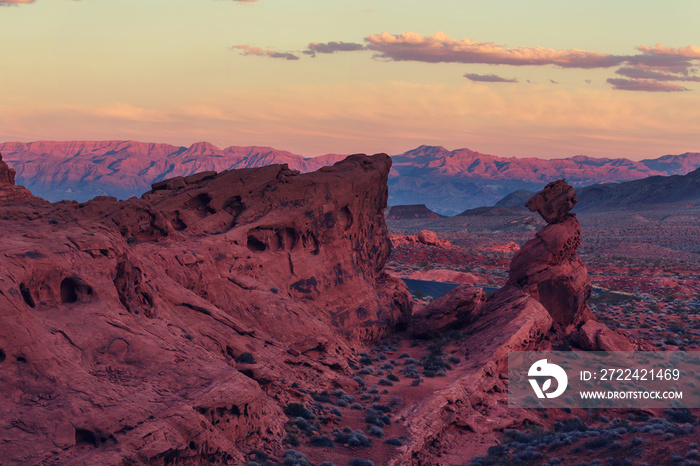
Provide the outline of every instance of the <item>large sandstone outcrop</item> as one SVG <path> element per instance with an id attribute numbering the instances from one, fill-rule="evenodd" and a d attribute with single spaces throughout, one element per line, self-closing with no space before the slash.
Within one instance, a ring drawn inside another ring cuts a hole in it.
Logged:
<path id="1" fill-rule="evenodd" d="M 0 393 L 0 449 L 7 464 L 112 464 L 192 462 L 245 463 L 241 452 L 254 448 L 278 451 L 285 419 L 281 408 L 300 394 L 289 387 L 310 388 L 333 381 L 341 386 L 354 383 L 344 373 L 351 347 L 406 326 L 412 305 L 406 285 L 382 272 L 390 250 L 383 214 L 387 199 L 387 178 L 391 164 L 389 156 L 357 156 L 303 176 L 283 165 L 180 177 L 157 184 L 140 199 L 97 198 L 86 203 L 64 202 L 53 204 L 31 197 L 21 202 L 0 201 Z"/>

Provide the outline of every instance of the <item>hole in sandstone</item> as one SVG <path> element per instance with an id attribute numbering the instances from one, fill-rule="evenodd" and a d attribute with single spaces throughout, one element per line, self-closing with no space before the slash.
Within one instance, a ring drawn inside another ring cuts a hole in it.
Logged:
<path id="1" fill-rule="evenodd" d="M 19 362 L 25 363 L 27 362 L 26 358 L 22 356 L 18 356 L 17 358 L 16 356 L 16 361 Z"/>
<path id="2" fill-rule="evenodd" d="M 270 242 L 270 249 L 274 251 L 275 251 L 279 250 L 283 248 L 283 243 L 282 232 L 278 231 L 271 237 Z"/>
<path id="3" fill-rule="evenodd" d="M 253 236 L 248 235 L 247 245 L 248 249 L 255 252 L 261 252 L 266 250 L 267 249 L 267 245 L 258 239 Z"/>
<path id="4" fill-rule="evenodd" d="M 19 287 L 22 296 L 26 304 L 33 308 L 35 307 L 35 302 L 31 295 L 30 291 L 28 287 L 25 283 L 21 283 Z"/>
<path id="5" fill-rule="evenodd" d="M 175 216 L 176 217 L 171 220 L 171 226 L 177 231 L 181 231 L 187 228 L 187 225 L 181 220 L 179 211 L 175 211 Z"/>
<path id="6" fill-rule="evenodd" d="M 84 429 L 76 429 L 75 434 L 75 442 L 76 446 L 81 445 L 97 446 L 99 441 L 97 436 L 92 432 L 88 430 Z"/>
<path id="7" fill-rule="evenodd" d="M 77 290 L 78 286 L 75 280 L 69 277 L 65 279 L 61 282 L 60 288 L 61 302 L 64 303 L 73 303 L 77 302 L 78 298 Z"/>
<path id="8" fill-rule="evenodd" d="M 338 223 L 342 228 L 347 229 L 353 224 L 353 220 L 352 215 L 350 210 L 346 205 L 340 209 L 338 217 Z"/>
<path id="9" fill-rule="evenodd" d="M 197 210 L 206 213 L 211 214 L 215 212 L 209 205 L 212 199 L 210 195 L 206 193 L 202 193 L 186 202 L 185 204 L 188 208 Z"/>
<path id="10" fill-rule="evenodd" d="M 6 359 L 6 355 L 4 351 L 0 349 L 0 363 L 4 362 Z"/>
<path id="11" fill-rule="evenodd" d="M 279 233 L 282 235 L 282 244 L 285 250 L 292 250 L 296 244 L 297 238 L 297 234 L 295 228 L 287 227 Z"/>

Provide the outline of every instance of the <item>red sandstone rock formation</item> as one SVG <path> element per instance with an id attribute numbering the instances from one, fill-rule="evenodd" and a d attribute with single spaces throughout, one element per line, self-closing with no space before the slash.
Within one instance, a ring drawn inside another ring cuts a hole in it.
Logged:
<path id="1" fill-rule="evenodd" d="M 563 180 L 557 180 L 546 185 L 544 189 L 530 198 L 524 205 L 532 212 L 537 211 L 548 224 L 560 222 L 571 210 L 577 201 L 576 191 Z"/>
<path id="2" fill-rule="evenodd" d="M 30 192 L 23 187 L 15 185 L 15 170 L 9 167 L 2 159 L 2 155 L 0 152 L 0 202 L 9 201 L 25 200 L 32 197 Z"/>
<path id="3" fill-rule="evenodd" d="M 423 337 L 435 337 L 442 331 L 461 328 L 474 321 L 480 316 L 482 308 L 487 296 L 481 288 L 466 284 L 459 286 L 445 295 L 433 301 L 426 306 L 415 311 L 412 316 L 413 332 L 414 336 Z"/>
<path id="4" fill-rule="evenodd" d="M 428 246 L 435 246 L 445 248 L 451 248 L 452 244 L 448 240 L 440 239 L 435 232 L 428 230 L 422 230 L 416 235 L 407 235 L 395 234 L 390 236 L 391 241 L 394 246 L 397 246 L 407 244 L 420 244 Z"/>
<path id="5" fill-rule="evenodd" d="M 576 253 L 580 240 L 580 227 L 574 215 L 568 212 L 575 202 L 575 193 L 565 182 L 557 181 L 533 197 L 527 204 L 537 211 L 550 223 L 543 228 L 515 254 L 510 266 L 510 276 L 507 284 L 484 302 L 484 295 L 466 286 L 459 287 L 415 313 L 412 320 L 415 335 L 436 335 L 451 328 L 463 328 L 464 340 L 459 344 L 468 357 L 455 368 L 462 376 L 417 406 L 412 406 L 404 413 L 412 441 L 391 464 L 443 464 L 439 458 L 451 441 L 464 444 L 471 442 L 462 438 L 468 431 L 471 438 L 521 424 L 528 411 L 502 408 L 507 387 L 504 382 L 508 351 L 540 350 L 549 348 L 548 338 L 559 331 L 568 332 L 584 349 L 614 351 L 634 349 L 633 345 L 621 334 L 594 320 L 586 302 L 592 290 L 585 266 Z"/>
<path id="6" fill-rule="evenodd" d="M 356 156 L 304 176 L 281 165 L 180 177 L 158 183 L 140 199 L 97 198 L 86 203 L 62 202 L 51 204 L 36 198 L 0 203 L 0 373 L 0 444 L 7 463 L 38 464 L 112 464 L 189 462 L 245 463 L 241 452 L 254 448 L 279 451 L 285 418 L 281 407 L 301 396 L 290 384 L 309 389 L 322 385 L 353 386 L 345 371 L 351 344 L 370 341 L 407 324 L 412 303 L 406 285 L 382 272 L 390 250 L 383 214 L 387 199 L 387 177 L 392 163 L 386 155 Z"/>
<path id="7" fill-rule="evenodd" d="M 556 323 L 563 327 L 572 325 L 577 326 L 592 318 L 587 302 L 592 290 L 586 267 L 576 253 L 581 241 L 579 224 L 574 214 L 569 213 L 576 201 L 575 191 L 562 179 L 547 185 L 543 191 L 533 196 L 526 204 L 530 210 L 536 210 L 548 224 L 544 227 L 514 255 L 510 265 L 510 273 L 507 287 L 512 286 L 523 290 L 543 305 L 548 311 Z"/>

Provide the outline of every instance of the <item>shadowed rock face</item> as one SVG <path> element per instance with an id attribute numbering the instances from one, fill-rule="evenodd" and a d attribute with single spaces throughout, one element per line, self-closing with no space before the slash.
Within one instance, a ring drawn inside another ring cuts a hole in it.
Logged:
<path id="1" fill-rule="evenodd" d="M 344 375 L 351 344 L 370 341 L 407 324 L 412 306 L 406 285 L 382 272 L 390 250 L 383 214 L 387 198 L 387 177 L 392 163 L 386 155 L 356 156 L 303 176 L 283 165 L 180 177 L 159 183 L 140 199 L 97 198 L 87 203 L 62 202 L 53 204 L 31 197 L 21 202 L 0 202 L 0 372 L 0 389 L 6 402 L 0 403 L 0 437 L 5 461 L 24 463 L 79 464 L 164 463 L 179 461 L 245 463 L 240 452 L 252 448 L 279 449 L 285 418 L 280 407 L 291 401 L 289 384 L 350 386 L 353 382 Z"/>
<path id="2" fill-rule="evenodd" d="M 5 185 L 14 185 L 15 183 L 14 178 L 15 180 L 15 170 L 8 167 L 6 163 L 2 161 L 2 154 L 0 154 L 0 186 Z"/>

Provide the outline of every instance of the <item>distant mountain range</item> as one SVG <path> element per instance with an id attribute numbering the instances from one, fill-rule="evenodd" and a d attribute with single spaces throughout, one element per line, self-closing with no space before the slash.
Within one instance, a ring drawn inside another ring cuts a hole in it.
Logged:
<path id="1" fill-rule="evenodd" d="M 700 205 L 700 167 L 685 175 L 653 176 L 642 179 L 618 183 L 609 183 L 597 184 L 577 189 L 577 197 L 578 201 L 573 212 L 583 212 L 593 210 L 603 210 L 626 209 L 630 207 L 643 208 L 655 205 L 661 205 L 677 203 L 686 203 L 694 205 Z M 525 202 L 536 192 L 525 190 L 517 190 L 504 197 L 492 207 L 485 207 L 465 210 L 459 215 L 480 215 L 497 213 L 505 209 L 511 212 L 518 209 L 525 210 Z"/>
<path id="2" fill-rule="evenodd" d="M 6 162 L 17 171 L 17 182 L 29 188 L 34 194 L 52 201 L 71 199 L 83 201 L 98 195 L 108 195 L 124 198 L 141 194 L 150 189 L 151 184 L 166 178 L 208 170 L 219 171 L 285 162 L 290 168 L 308 172 L 341 160 L 346 155 L 332 154 L 310 158 L 267 147 L 252 146 L 244 147 L 233 146 L 222 149 L 203 141 L 189 147 L 131 141 L 55 142 L 40 141 L 31 143 L 12 142 L 0 144 L 0 150 Z M 560 159 L 508 158 L 479 153 L 466 149 L 450 150 L 437 146 L 422 146 L 392 157 L 394 164 L 389 178 L 390 205 L 409 204 L 426 204 L 428 208 L 441 214 L 452 215 L 477 206 L 491 205 L 516 190 L 537 191 L 553 179 L 564 178 L 575 187 L 604 183 L 614 183 L 662 175 L 684 175 L 700 166 L 700 153 L 686 153 L 639 161 L 579 156 Z"/>

